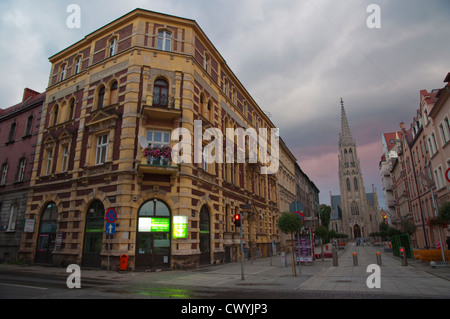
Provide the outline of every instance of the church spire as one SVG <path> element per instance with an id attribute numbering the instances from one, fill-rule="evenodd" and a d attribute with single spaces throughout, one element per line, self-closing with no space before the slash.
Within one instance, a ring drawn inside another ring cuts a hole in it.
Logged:
<path id="1" fill-rule="evenodd" d="M 343 99 L 341 97 L 341 128 L 340 141 L 340 145 L 353 145 L 354 143 L 353 137 L 352 137 L 347 118 L 345 111 Z"/>

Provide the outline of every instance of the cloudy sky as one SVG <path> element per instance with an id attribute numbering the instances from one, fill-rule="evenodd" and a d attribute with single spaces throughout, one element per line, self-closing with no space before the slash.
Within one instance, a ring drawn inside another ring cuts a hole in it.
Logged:
<path id="1" fill-rule="evenodd" d="M 340 98 L 343 97 L 352 134 L 357 143 L 367 192 L 375 184 L 383 207 L 384 201 L 378 164 L 382 154 L 381 133 L 396 131 L 403 120 L 409 126 L 419 104 L 419 90 L 424 89 L 430 90 L 444 86 L 443 80 L 450 69 L 450 1 L 446 0 L 176 0 L 121 1 L 101 0 L 47 0 L 43 1 L 21 0 L 0 0 L 0 7 L 0 108 L 5 108 L 20 102 L 25 86 L 43 93 L 47 87 L 50 69 L 49 57 L 80 40 L 86 35 L 138 7 L 196 20 L 200 26 L 262 109 L 268 113 L 288 146 L 297 158 L 301 167 L 320 190 L 320 201 L 329 205 L 329 193 L 339 194 L 337 151 L 340 126 Z M 66 10 L 71 3 L 78 4 L 81 10 L 81 28 L 67 28 L 66 21 L 70 14 Z M 379 28 L 368 28 L 367 20 L 374 21 L 367 7 L 375 3 L 380 9 Z"/>

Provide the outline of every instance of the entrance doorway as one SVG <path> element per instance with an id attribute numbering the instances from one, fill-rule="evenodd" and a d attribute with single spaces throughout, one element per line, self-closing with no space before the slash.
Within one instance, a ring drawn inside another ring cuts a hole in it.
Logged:
<path id="1" fill-rule="evenodd" d="M 199 242 L 200 254 L 200 265 L 210 264 L 210 215 L 208 207 L 205 204 L 200 211 L 200 222 L 199 236 L 200 244 Z"/>
<path id="2" fill-rule="evenodd" d="M 170 233 L 171 225 L 171 213 L 169 207 L 161 201 L 155 199 L 145 203 L 140 209 L 138 214 L 136 250 L 135 265 L 136 269 L 159 269 L 170 268 L 171 248 L 171 237 Z"/>
<path id="3" fill-rule="evenodd" d="M 87 211 L 86 216 L 86 223 L 85 230 L 83 251 L 82 260 L 82 266 L 92 268 L 101 268 L 101 253 L 103 241 L 103 237 L 105 214 L 105 210 L 103 205 L 100 201 L 96 200 L 91 205 Z"/>
<path id="4" fill-rule="evenodd" d="M 35 263 L 42 264 L 52 264 L 53 260 L 52 257 L 53 251 L 55 247 L 55 243 L 57 227 L 57 215 L 58 213 L 56 204 L 52 202 L 47 205 L 42 214 L 40 223 L 35 259 Z"/>
<path id="5" fill-rule="evenodd" d="M 356 239 L 360 237 L 361 237 L 361 230 L 359 225 L 357 224 L 356 224 L 353 229 L 354 233 L 354 239 Z"/>

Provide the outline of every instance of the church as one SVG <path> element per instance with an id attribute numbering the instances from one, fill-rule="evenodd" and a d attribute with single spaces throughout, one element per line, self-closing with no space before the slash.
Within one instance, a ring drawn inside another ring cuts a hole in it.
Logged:
<path id="1" fill-rule="evenodd" d="M 361 237 L 366 238 L 370 236 L 370 233 L 379 231 L 379 205 L 376 190 L 372 184 L 372 193 L 366 193 L 359 159 L 357 149 L 356 143 L 352 136 L 345 111 L 343 100 L 341 98 L 341 131 L 339 139 L 339 173 L 340 195 L 332 195 L 330 191 L 330 198 L 332 213 L 330 221 L 330 229 L 342 234 L 347 234 L 349 240 L 354 240 Z"/>

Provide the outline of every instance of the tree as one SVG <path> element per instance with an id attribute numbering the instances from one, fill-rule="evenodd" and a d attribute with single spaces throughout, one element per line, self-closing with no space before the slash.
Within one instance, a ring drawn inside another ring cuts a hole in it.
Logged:
<path id="1" fill-rule="evenodd" d="M 439 209 L 439 211 L 438 218 L 445 222 L 450 223 L 450 202 L 444 202 Z"/>
<path id="2" fill-rule="evenodd" d="M 303 225 L 302 219 L 301 218 L 298 214 L 294 214 L 289 212 L 285 212 L 279 217 L 278 222 L 278 226 L 281 232 L 285 234 L 289 234 L 291 235 L 292 245 L 292 250 L 293 272 L 293 276 L 295 277 L 296 275 L 294 257 L 294 237 L 296 233 L 300 232 Z"/>
<path id="3" fill-rule="evenodd" d="M 324 257 L 323 248 L 324 240 L 327 236 L 328 235 L 328 231 L 323 225 L 319 225 L 315 228 L 314 233 L 321 238 L 321 249 L 322 261 L 324 261 Z"/>
<path id="4" fill-rule="evenodd" d="M 329 228 L 329 226 L 331 215 L 331 207 L 327 205 L 323 204 L 322 203 L 319 207 L 320 220 L 322 225 L 327 229 Z"/>

